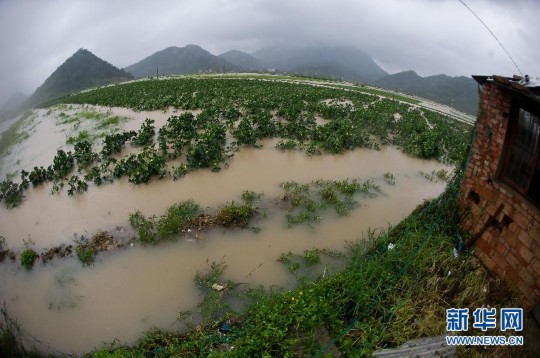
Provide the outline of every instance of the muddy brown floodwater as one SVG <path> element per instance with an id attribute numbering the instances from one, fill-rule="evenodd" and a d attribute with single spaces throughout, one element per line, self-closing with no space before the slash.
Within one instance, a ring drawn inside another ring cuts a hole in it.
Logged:
<path id="1" fill-rule="evenodd" d="M 370 228 L 387 227 L 389 223 L 396 224 L 425 199 L 436 196 L 444 190 L 444 183 L 429 181 L 417 173 L 449 168 L 437 162 L 410 158 L 395 148 L 385 147 L 381 151 L 357 150 L 340 155 L 308 156 L 299 152 L 280 152 L 273 148 L 274 141 L 266 141 L 262 149 L 242 148 L 230 162 L 230 166 L 217 173 L 206 170 L 198 170 L 177 181 L 167 179 L 136 187 L 123 180 L 99 187 L 91 186 L 86 194 L 68 198 L 65 191 L 57 195 L 50 195 L 50 185 L 28 191 L 27 198 L 20 207 L 10 210 L 0 209 L 0 234 L 6 237 L 9 247 L 18 250 L 22 248 L 22 239 L 30 235 L 38 250 L 62 243 L 71 243 L 74 233 L 91 234 L 98 230 L 111 230 L 118 226 L 128 227 L 128 214 L 138 208 L 146 215 L 162 214 L 169 205 L 192 198 L 203 206 L 215 207 L 228 201 L 237 200 L 244 189 L 263 193 L 267 199 L 281 194 L 279 184 L 285 181 L 309 182 L 317 178 L 374 180 L 383 190 L 376 198 L 359 198 L 360 205 L 349 216 L 339 217 L 331 213 L 325 213 L 320 224 L 287 228 L 284 213 L 270 208 L 266 217 L 254 223 L 262 229 L 258 234 L 248 230 L 213 230 L 204 234 L 203 240 L 188 236 L 177 241 L 146 247 L 137 245 L 100 254 L 94 266 L 83 268 L 75 258 L 58 259 L 46 264 L 38 262 L 33 271 L 27 272 L 16 263 L 6 262 L 0 265 L 0 301 L 4 301 L 9 311 L 29 333 L 61 352 L 79 354 L 116 339 L 123 343 L 131 343 L 146 330 L 154 326 L 166 329 L 180 327 L 175 321 L 180 310 L 193 309 L 203 297 L 193 282 L 194 275 L 207 267 L 204 262 L 224 260 L 228 266 L 223 278 L 256 286 L 276 284 L 283 287 L 291 287 L 295 282 L 283 265 L 275 260 L 284 252 L 303 254 L 304 250 L 315 248 L 343 249 L 347 242 L 358 240 Z M 170 114 L 161 112 L 153 115 L 122 110 L 122 114 L 142 120 Z M 28 163 L 46 161 L 28 146 L 34 156 L 21 162 Z M 396 184 L 391 186 L 383 179 L 386 172 L 394 173 Z M 24 159 L 24 149 L 14 152 Z"/>

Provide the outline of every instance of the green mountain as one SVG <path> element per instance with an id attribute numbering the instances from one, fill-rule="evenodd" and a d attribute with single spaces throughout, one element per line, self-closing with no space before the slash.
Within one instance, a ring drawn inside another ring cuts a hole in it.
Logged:
<path id="1" fill-rule="evenodd" d="M 232 50 L 219 55 L 218 57 L 223 59 L 236 66 L 245 70 L 260 70 L 268 68 L 263 62 L 257 59 L 249 54 L 242 51 L 236 50 Z"/>
<path id="2" fill-rule="evenodd" d="M 48 77 L 45 81 L 32 95 L 25 104 L 32 106 L 63 95 L 89 88 L 128 80 L 134 78 L 131 74 L 119 69 L 96 56 L 86 49 L 80 49 L 69 58 Z"/>
<path id="3" fill-rule="evenodd" d="M 388 76 L 373 82 L 374 85 L 393 90 L 425 98 L 457 109 L 472 115 L 477 115 L 479 99 L 477 83 L 471 78 L 462 76 L 456 77 L 451 77 L 443 74 L 434 76 L 422 77 L 413 71 L 406 71 Z"/>
<path id="4" fill-rule="evenodd" d="M 272 47 L 264 48 L 253 53 L 252 56 L 266 64 L 270 67 L 280 71 L 342 79 L 358 82 L 372 82 L 388 75 L 388 73 L 378 66 L 370 56 L 358 49 L 353 47 L 343 47 L 320 46 L 316 47 Z"/>
<path id="5" fill-rule="evenodd" d="M 196 45 L 188 45 L 182 48 L 176 47 L 169 47 L 161 51 L 155 53 L 136 63 L 125 68 L 125 70 L 131 73 L 138 78 L 151 76 L 155 76 L 157 71 L 162 75 L 184 74 L 197 73 L 222 72 L 234 71 L 240 69 L 227 61 L 211 54 L 202 48 Z"/>

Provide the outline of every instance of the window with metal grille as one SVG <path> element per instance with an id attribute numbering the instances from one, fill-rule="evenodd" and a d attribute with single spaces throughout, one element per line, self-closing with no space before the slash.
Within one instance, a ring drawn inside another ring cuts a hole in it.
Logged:
<path id="1" fill-rule="evenodd" d="M 507 133 L 505 152 L 505 156 L 502 167 L 500 171 L 500 177 L 503 181 L 535 203 L 538 207 L 540 204 L 540 117 L 521 107 L 519 107 L 513 111 L 509 123 L 509 129 Z"/>

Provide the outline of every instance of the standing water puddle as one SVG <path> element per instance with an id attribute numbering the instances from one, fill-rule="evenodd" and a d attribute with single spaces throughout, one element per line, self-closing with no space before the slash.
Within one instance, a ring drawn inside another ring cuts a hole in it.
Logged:
<path id="1" fill-rule="evenodd" d="M 359 198 L 359 205 L 349 216 L 339 217 L 332 213 L 324 213 L 321 222 L 310 227 L 303 225 L 287 228 L 284 212 L 271 208 L 266 216 L 254 224 L 263 229 L 258 233 L 248 230 L 213 230 L 204 234 L 203 240 L 187 237 L 178 241 L 143 247 L 139 245 L 100 254 L 94 266 L 83 268 L 75 258 L 61 259 L 45 264 L 38 262 L 32 271 L 28 272 L 7 260 L 0 267 L 0 300 L 5 302 L 8 310 L 29 333 L 62 352 L 79 354 L 116 339 L 129 344 L 154 325 L 167 330 L 176 320 L 179 310 L 191 309 L 203 299 L 193 280 L 195 273 L 206 269 L 206 261 L 225 261 L 228 266 L 224 278 L 254 286 L 275 284 L 289 288 L 295 283 L 283 264 L 275 261 L 281 254 L 289 251 L 302 255 L 304 250 L 315 248 L 343 249 L 347 242 L 358 240 L 370 228 L 386 228 L 389 223 L 396 224 L 425 199 L 436 196 L 445 188 L 443 183 L 429 181 L 417 173 L 449 168 L 437 162 L 414 159 L 389 146 L 380 151 L 358 150 L 335 156 L 328 155 L 311 157 L 299 152 L 280 152 L 273 148 L 274 141 L 267 141 L 262 149 L 242 148 L 230 162 L 230 166 L 217 173 L 206 170 L 198 170 L 177 181 L 168 180 L 153 181 L 148 185 L 133 186 L 125 180 L 97 187 L 91 185 L 87 193 L 69 198 L 65 192 L 50 196 L 50 184 L 28 191 L 26 200 L 19 207 L 9 210 L 0 208 L 0 231 L 11 249 L 21 250 L 22 240 L 30 235 L 37 251 L 62 243 L 71 243 L 74 233 L 90 235 L 98 230 L 112 230 L 118 226 L 128 227 L 128 214 L 138 209 L 146 215 L 160 215 L 172 204 L 192 198 L 203 206 L 216 207 L 228 201 L 237 200 L 243 190 L 262 192 L 267 199 L 281 194 L 280 183 L 287 181 L 306 183 L 318 178 L 372 180 L 382 188 L 382 194 L 375 198 Z M 383 178 L 388 171 L 395 176 L 396 185 L 389 185 Z M 138 119 L 156 118 L 145 113 L 138 113 Z M 36 154 L 33 161 L 45 161 Z"/>

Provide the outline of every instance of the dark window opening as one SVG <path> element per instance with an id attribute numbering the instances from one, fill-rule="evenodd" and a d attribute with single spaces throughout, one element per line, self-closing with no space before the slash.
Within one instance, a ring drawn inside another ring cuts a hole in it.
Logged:
<path id="1" fill-rule="evenodd" d="M 503 181 L 538 205 L 540 205 L 540 117 L 530 112 L 523 108 L 519 108 L 513 112 L 507 137 L 505 149 L 505 156 L 502 167 L 500 171 L 500 176 Z"/>
<path id="2" fill-rule="evenodd" d="M 502 220 L 501 222 L 503 226 L 507 227 L 513 222 L 512 218 L 506 215 L 504 215 Z"/>
<path id="3" fill-rule="evenodd" d="M 480 197 L 476 192 L 471 190 L 468 195 L 467 199 L 475 203 L 475 204 L 479 204 L 480 200 Z"/>

